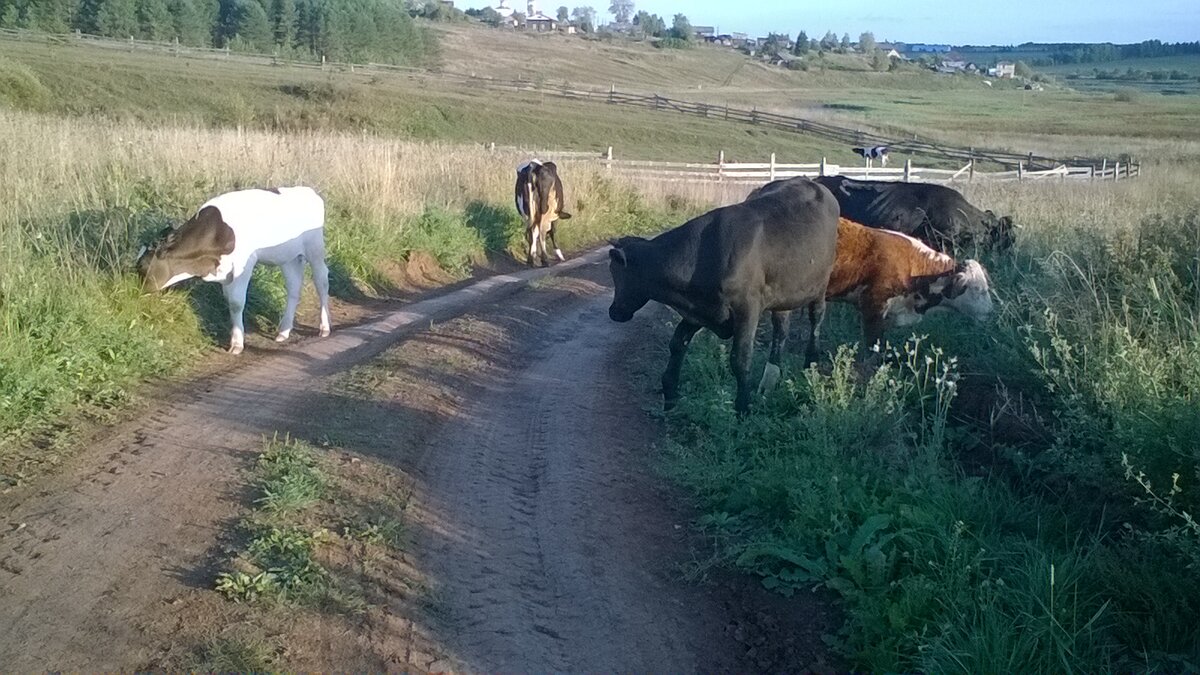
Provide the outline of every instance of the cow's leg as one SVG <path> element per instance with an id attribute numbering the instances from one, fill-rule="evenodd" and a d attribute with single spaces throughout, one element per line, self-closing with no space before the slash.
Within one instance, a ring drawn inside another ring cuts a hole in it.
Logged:
<path id="1" fill-rule="evenodd" d="M 778 311 L 771 314 L 773 329 L 768 361 L 764 368 L 764 372 L 758 388 L 758 395 L 763 395 L 774 389 L 781 376 L 781 362 L 787 336 L 791 313 L 787 311 Z"/>
<path id="2" fill-rule="evenodd" d="M 563 254 L 556 240 L 556 225 L 557 221 L 551 223 L 549 234 L 550 241 L 556 256 L 559 261 L 565 261 Z"/>
<path id="3" fill-rule="evenodd" d="M 547 268 L 550 264 L 550 256 L 547 248 L 548 240 L 552 232 L 552 223 L 548 226 L 541 227 L 540 246 L 542 266 Z"/>
<path id="4" fill-rule="evenodd" d="M 669 345 L 670 356 L 666 370 L 662 377 L 662 385 L 664 400 L 664 410 L 671 410 L 677 404 L 679 396 L 678 389 L 681 366 L 689 346 L 690 342 L 701 326 L 681 319 L 674 332 Z"/>
<path id="5" fill-rule="evenodd" d="M 814 363 L 818 360 L 820 351 L 820 331 L 826 311 L 826 300 L 822 297 L 809 305 L 810 330 L 808 342 L 805 353 L 806 365 L 810 365 Z"/>
<path id="6" fill-rule="evenodd" d="M 733 348 L 731 353 L 730 362 L 737 388 L 735 403 L 735 410 L 740 416 L 748 413 L 751 403 L 753 388 L 750 377 L 750 369 L 758 320 L 760 312 L 748 312 L 742 316 L 733 336 Z"/>
<path id="7" fill-rule="evenodd" d="M 329 295 L 329 271 L 323 256 L 309 258 L 320 307 L 319 332 L 320 337 L 328 337 L 331 332 L 331 321 Z"/>
<path id="8" fill-rule="evenodd" d="M 539 229 L 536 225 L 528 228 L 527 240 L 529 244 L 529 256 L 528 263 L 531 267 L 536 266 L 536 260 L 539 235 Z"/>
<path id="9" fill-rule="evenodd" d="M 235 355 L 242 353 L 244 346 L 244 329 L 243 316 L 248 288 L 254 265 L 252 260 L 244 269 L 237 273 L 227 282 L 223 284 L 223 289 L 229 308 L 231 323 L 231 333 L 229 353 Z"/>
<path id="10" fill-rule="evenodd" d="M 284 279 L 287 299 L 285 308 L 275 340 L 277 342 L 284 342 L 289 338 L 294 324 L 295 315 L 300 299 L 303 277 L 304 259 L 301 255 L 280 265 L 281 271 Z"/>

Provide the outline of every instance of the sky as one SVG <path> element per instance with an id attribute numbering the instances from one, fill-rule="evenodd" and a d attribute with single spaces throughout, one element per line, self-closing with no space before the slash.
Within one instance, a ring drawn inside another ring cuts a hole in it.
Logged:
<path id="1" fill-rule="evenodd" d="M 811 37 L 820 37 L 829 29 L 840 35 L 848 32 L 855 41 L 863 31 L 872 31 L 877 40 L 963 44 L 1018 44 L 1024 42 L 1105 42 L 1126 43 L 1152 39 L 1174 42 L 1200 40 L 1200 0 L 932 0 L 635 0 L 635 8 L 664 16 L 669 26 L 674 13 L 685 13 L 694 25 L 713 25 L 725 33 L 738 31 L 762 36 L 772 31 L 794 34 L 803 29 Z M 607 12 L 610 0 L 538 0 L 536 8 L 552 16 L 558 6 L 592 5 L 604 21 L 612 18 Z M 527 0 L 510 0 L 509 5 L 523 11 Z M 483 7 L 485 2 L 468 0 L 460 5 Z"/>

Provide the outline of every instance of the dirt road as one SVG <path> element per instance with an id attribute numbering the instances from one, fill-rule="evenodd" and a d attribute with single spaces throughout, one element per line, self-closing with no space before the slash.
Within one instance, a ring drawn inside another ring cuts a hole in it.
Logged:
<path id="1" fill-rule="evenodd" d="M 769 607 L 749 582 L 706 589 L 681 581 L 678 568 L 689 557 L 687 516 L 653 472 L 651 447 L 659 432 L 642 408 L 657 402 L 628 377 L 628 358 L 662 339 L 651 320 L 633 326 L 611 324 L 603 280 L 608 275 L 595 255 L 559 267 L 541 282 L 542 272 L 502 275 L 272 355 L 247 354 L 244 369 L 195 385 L 84 451 L 58 476 L 0 500 L 0 662 L 5 670 L 128 669 L 154 663 L 171 637 L 173 599 L 186 593 L 210 593 L 220 539 L 252 499 L 241 477 L 263 436 L 284 430 L 309 435 L 343 413 L 327 393 L 327 383 L 398 341 L 428 340 L 432 321 L 474 312 L 476 322 L 506 326 L 504 343 L 475 345 L 468 329 L 433 337 L 488 356 L 478 378 L 462 383 L 443 406 L 448 409 L 426 423 L 415 447 L 374 439 L 382 460 L 401 466 L 412 478 L 413 561 L 429 581 L 436 604 L 425 632 L 437 643 L 429 663 L 395 659 L 389 666 L 456 670 L 750 671 L 790 665 L 768 659 L 814 658 L 784 645 L 794 643 L 796 619 Z"/>

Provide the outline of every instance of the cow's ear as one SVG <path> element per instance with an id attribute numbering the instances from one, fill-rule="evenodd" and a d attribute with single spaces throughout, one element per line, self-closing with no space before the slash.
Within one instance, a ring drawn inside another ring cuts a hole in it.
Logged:
<path id="1" fill-rule="evenodd" d="M 614 247 L 609 251 L 609 255 L 612 260 L 623 266 L 627 266 L 628 262 L 626 253 L 624 249 L 614 244 Z"/>

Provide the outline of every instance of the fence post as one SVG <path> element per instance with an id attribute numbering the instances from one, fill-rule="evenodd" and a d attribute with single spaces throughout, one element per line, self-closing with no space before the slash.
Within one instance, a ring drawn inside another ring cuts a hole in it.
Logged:
<path id="1" fill-rule="evenodd" d="M 753 107 L 751 113 L 751 124 L 758 124 L 758 116 L 756 107 Z"/>
<path id="2" fill-rule="evenodd" d="M 1028 154 L 1028 158 L 1027 165 L 1032 168 L 1034 166 L 1033 153 L 1034 152 L 1029 152 Z"/>
<path id="3" fill-rule="evenodd" d="M 615 84 L 610 84 L 610 89 L 608 99 L 608 103 L 614 103 L 615 89 Z"/>
<path id="4" fill-rule="evenodd" d="M 769 180 L 774 181 L 776 177 L 776 153 L 771 153 L 770 157 L 769 168 Z"/>
<path id="5" fill-rule="evenodd" d="M 1096 169 L 1093 163 L 1090 167 L 1089 176 L 1089 180 L 1094 183 L 1096 175 Z"/>
<path id="6" fill-rule="evenodd" d="M 496 149 L 496 145 L 494 141 L 489 143 L 489 152 L 494 154 Z"/>
<path id="7" fill-rule="evenodd" d="M 1024 166 L 1024 162 L 1019 162 L 1017 171 L 1018 181 L 1023 180 Z"/>
<path id="8" fill-rule="evenodd" d="M 969 161 L 968 178 L 969 183 L 973 182 L 974 177 L 975 173 L 975 158 L 972 156 Z"/>
<path id="9" fill-rule="evenodd" d="M 827 176 L 827 166 L 826 157 L 822 156 L 819 169 L 819 176 Z"/>
<path id="10" fill-rule="evenodd" d="M 719 153 L 717 167 L 718 165 L 718 182 L 723 182 L 723 166 L 725 162 L 725 153 L 723 149 Z"/>
<path id="11" fill-rule="evenodd" d="M 911 157 L 905 161 L 904 169 L 903 182 L 911 182 L 911 178 L 912 164 Z"/>
<path id="12" fill-rule="evenodd" d="M 1100 174 L 1101 180 L 1103 180 L 1105 175 L 1107 171 L 1107 158 L 1102 159 L 1102 166 Z"/>
<path id="13" fill-rule="evenodd" d="M 1118 160 L 1114 165 L 1114 182 L 1117 182 L 1119 179 L 1121 165 Z"/>

